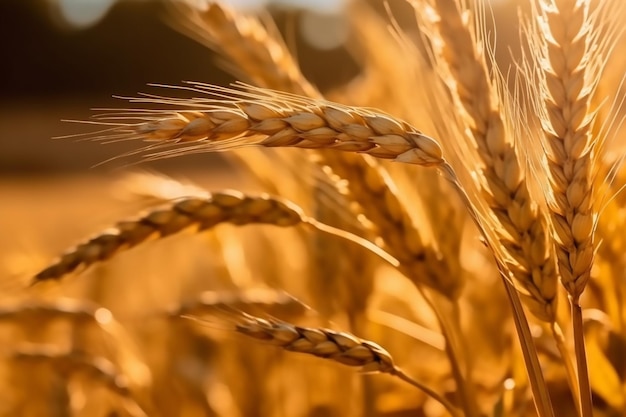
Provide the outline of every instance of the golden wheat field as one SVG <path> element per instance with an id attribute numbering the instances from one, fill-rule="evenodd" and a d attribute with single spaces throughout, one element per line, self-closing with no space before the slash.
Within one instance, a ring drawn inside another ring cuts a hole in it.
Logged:
<path id="1" fill-rule="evenodd" d="M 65 115 L 52 106 L 45 111 L 69 122 L 44 122 L 37 111 L 20 113 L 3 103 L 3 150 L 15 152 L 7 143 L 28 132 L 48 133 L 38 153 L 74 171 L 30 174 L 6 167 L 0 177 L 0 416 L 261 417 L 444 417 L 614 417 L 626 415 L 626 173 L 623 166 L 624 32 L 626 5 L 622 0 L 409 0 L 330 2 L 336 14 L 308 16 L 306 11 L 276 7 L 254 11 L 207 0 L 162 0 L 159 18 L 168 23 L 160 27 L 195 45 L 194 54 L 173 53 L 167 64 L 197 76 L 199 61 L 214 59 L 235 81 L 212 69 L 199 79 L 160 82 L 153 77 L 163 60 L 141 55 L 139 76 L 145 78 L 143 91 L 96 102 L 74 101 Z M 334 48 L 341 58 L 311 58 L 298 37 L 299 24 L 321 39 L 330 32 L 342 35 Z M 70 37 L 90 36 L 88 29 Z"/>

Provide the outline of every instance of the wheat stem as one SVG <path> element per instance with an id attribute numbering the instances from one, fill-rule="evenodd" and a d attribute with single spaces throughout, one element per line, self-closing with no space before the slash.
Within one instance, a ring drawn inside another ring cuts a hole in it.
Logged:
<path id="1" fill-rule="evenodd" d="M 508 298 L 512 306 L 515 326 L 520 339 L 520 341 L 533 396 L 533 400 L 539 417 L 554 417 L 554 413 L 551 402 L 538 357 L 532 334 L 529 327 L 528 321 L 525 316 L 518 292 L 510 282 L 503 276 L 504 283 Z"/>
<path id="2" fill-rule="evenodd" d="M 578 384 L 580 407 L 582 417 L 593 417 L 592 395 L 587 364 L 586 348 L 585 347 L 582 309 L 577 298 L 570 298 L 572 322 L 574 338 L 574 344 L 578 377 Z"/>
<path id="3" fill-rule="evenodd" d="M 520 343 L 533 396 L 533 400 L 539 417 L 554 417 L 554 413 L 534 341 L 526 316 L 524 312 L 518 291 L 510 280 L 508 270 L 494 254 L 494 259 L 498 267 L 512 310 L 516 330 Z M 480 221 L 480 217 L 468 196 L 458 181 L 452 168 L 445 163 L 441 169 L 444 178 L 452 184 L 467 207 L 471 218 L 475 223 L 487 243 L 490 244 L 485 231 Z"/>
<path id="4" fill-rule="evenodd" d="M 461 413 L 457 409 L 454 405 L 453 405 L 444 397 L 424 384 L 406 375 L 401 369 L 396 367 L 390 374 L 396 376 L 405 382 L 417 388 L 422 391 L 445 407 L 452 417 L 462 417 Z"/>
<path id="5" fill-rule="evenodd" d="M 578 383 L 578 378 L 568 350 L 566 344 L 564 335 L 558 323 L 552 322 L 550 326 L 554 340 L 561 356 L 566 372 L 568 385 L 573 397 L 578 416 L 581 416 L 580 397 L 580 393 Z"/>

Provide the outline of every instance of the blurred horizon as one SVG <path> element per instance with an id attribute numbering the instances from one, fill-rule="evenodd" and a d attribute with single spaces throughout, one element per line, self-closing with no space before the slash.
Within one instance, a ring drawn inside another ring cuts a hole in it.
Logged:
<path id="1" fill-rule="evenodd" d="M 93 115 L 92 108 L 124 106 L 124 102 L 112 96 L 134 96 L 140 92 L 152 91 L 148 83 L 177 85 L 189 80 L 226 85 L 236 80 L 217 65 L 213 52 L 176 31 L 167 22 L 164 2 L 139 0 L 111 2 L 109 9 L 96 24 L 77 30 L 59 24 L 47 0 L 3 0 L 0 4 L 0 36 L 8 41 L 0 44 L 0 53 L 9 58 L 0 69 L 0 88 L 3 93 L 0 97 L 0 175 L 44 174 L 89 171 L 91 167 L 129 149 L 123 145 L 100 146 L 94 143 L 71 140 L 50 140 L 54 137 L 89 131 L 87 127 L 61 122 L 66 119 L 83 120 Z M 344 50 L 337 48 L 324 51 L 313 48 L 298 38 L 296 46 L 305 74 L 323 89 L 349 80 L 357 71 Z M 207 160 L 220 158 L 201 155 L 178 160 L 160 161 L 155 164 L 140 164 L 139 168 L 151 168 L 161 166 L 198 165 Z M 288 12 L 278 13 L 279 26 L 292 24 L 288 20 L 299 17 Z M 112 163 L 98 169 L 105 172 L 120 166 Z"/>

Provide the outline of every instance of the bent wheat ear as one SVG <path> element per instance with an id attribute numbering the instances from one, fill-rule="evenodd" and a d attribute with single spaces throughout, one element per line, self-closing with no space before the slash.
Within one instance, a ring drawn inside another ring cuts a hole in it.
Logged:
<path id="1" fill-rule="evenodd" d="M 176 106 L 176 110 L 142 110 L 112 113 L 99 115 L 94 123 L 111 126 L 105 130 L 83 136 L 101 141 L 142 140 L 156 143 L 133 153 L 144 153 L 148 159 L 172 157 L 192 153 L 220 151 L 254 145 L 266 147 L 292 147 L 366 153 L 375 157 L 424 166 L 436 166 L 444 163 L 441 147 L 437 142 L 407 123 L 375 110 L 354 107 L 238 84 L 239 89 L 192 83 L 192 87 L 179 87 L 205 94 L 206 98 L 182 99 L 159 97 L 132 99 L 133 102 L 151 102 Z M 183 111 L 189 107 L 193 107 L 192 111 Z"/>
<path id="2" fill-rule="evenodd" d="M 333 360 L 346 365 L 362 367 L 364 371 L 375 372 L 392 373 L 395 368 L 391 355 L 379 346 L 372 342 L 361 340 L 350 334 L 326 329 L 300 327 L 284 322 L 273 319 L 263 319 L 243 313 L 241 318 L 236 325 L 236 331 L 245 335 L 283 348 L 289 351 L 304 353 L 319 357 Z"/>
<path id="3" fill-rule="evenodd" d="M 224 222 L 228 222 L 238 225 L 257 223 L 281 226 L 292 226 L 303 222 L 303 216 L 298 207 L 267 195 L 253 197 L 232 191 L 209 194 L 205 197 L 193 197 L 181 199 L 169 205 L 149 212 L 136 219 L 119 222 L 115 227 L 88 240 L 71 249 L 60 257 L 57 261 L 40 272 L 34 278 L 34 282 L 60 278 L 75 271 L 80 267 L 86 267 L 98 262 L 112 259 L 117 253 L 138 245 L 152 238 L 162 238 L 182 231 L 191 227 L 196 227 L 198 231 L 206 230 Z"/>
<path id="4" fill-rule="evenodd" d="M 236 319 L 235 330 L 244 335 L 282 348 L 288 351 L 302 353 L 325 359 L 329 359 L 350 366 L 360 367 L 365 372 L 377 372 L 386 373 L 397 377 L 423 391 L 444 406 L 453 417 L 460 417 L 459 411 L 449 401 L 428 387 L 406 375 L 400 368 L 395 365 L 391 356 L 388 352 L 376 343 L 361 339 L 349 333 L 320 328 L 302 327 L 274 319 L 264 319 L 243 313 Z"/>

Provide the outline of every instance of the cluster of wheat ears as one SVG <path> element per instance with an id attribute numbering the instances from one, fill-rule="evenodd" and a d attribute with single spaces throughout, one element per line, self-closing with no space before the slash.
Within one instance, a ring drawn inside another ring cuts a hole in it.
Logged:
<path id="1" fill-rule="evenodd" d="M 626 414 L 626 240 L 626 199 L 620 192 L 626 181 L 622 168 L 620 42 L 626 9 L 622 0 L 527 0 L 520 14 L 522 52 L 508 69 L 497 66 L 489 6 L 478 0 L 411 0 L 401 5 L 383 3 L 378 11 L 359 1 L 346 6 L 354 58 L 361 66 L 360 75 L 348 84 L 322 94 L 303 75 L 279 32 L 268 19 L 209 2 L 180 0 L 172 3 L 172 20 L 183 31 L 216 51 L 243 82 L 227 87 L 191 82 L 178 86 L 158 86 L 170 95 L 145 94 L 129 100 L 135 107 L 104 110 L 89 121 L 97 130 L 79 137 L 105 142 L 135 141 L 149 144 L 123 156 L 144 160 L 223 151 L 266 192 L 206 191 L 160 177 L 143 177 L 143 197 L 157 205 L 76 245 L 34 276 L 32 292 L 88 267 L 101 268 L 126 250 L 193 229 L 207 238 L 205 250 L 186 253 L 191 264 L 210 257 L 212 276 L 203 278 L 211 290 L 187 299 L 157 318 L 159 325 L 131 325 L 102 306 L 64 299 L 27 302 L 0 310 L 0 320 L 25 321 L 31 330 L 49 320 L 68 321 L 80 340 L 79 327 L 91 323 L 111 342 L 99 353 L 29 343 L 13 353 L 15 363 L 46 363 L 65 376 L 81 371 L 90 376 L 90 389 L 68 386 L 71 403 L 88 401 L 99 388 L 116 397 L 106 404 L 117 415 L 184 416 L 266 415 L 469 416 L 618 416 Z M 407 29 L 393 17 L 395 8 L 415 11 L 415 28 Z M 288 234 L 266 226 L 221 230 L 227 222 L 238 226 L 260 224 L 295 229 Z M 183 280 L 174 268 L 164 268 L 158 280 Z M 316 356 L 301 363 L 287 351 Z M 325 359 L 361 369 L 360 373 L 327 363 Z M 184 253 L 189 234 L 172 246 Z M 169 361 L 150 360 L 152 348 Z M 90 277 L 105 281 L 113 271 Z M 130 273 L 139 281 L 142 266 Z M 144 348 L 130 349 L 132 338 Z M 145 249 L 142 264 L 153 258 Z"/>

